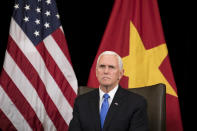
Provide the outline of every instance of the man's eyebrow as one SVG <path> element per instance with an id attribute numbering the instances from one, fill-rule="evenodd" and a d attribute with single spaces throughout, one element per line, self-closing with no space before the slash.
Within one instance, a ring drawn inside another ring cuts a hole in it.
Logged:
<path id="1" fill-rule="evenodd" d="M 107 65 L 101 64 L 98 66 L 103 67 Z"/>
<path id="2" fill-rule="evenodd" d="M 110 65 L 100 64 L 99 67 L 104 67 L 115 68 L 115 66 L 114 65 Z"/>
<path id="3" fill-rule="evenodd" d="M 116 67 L 114 65 L 110 65 L 107 67 L 114 68 Z"/>

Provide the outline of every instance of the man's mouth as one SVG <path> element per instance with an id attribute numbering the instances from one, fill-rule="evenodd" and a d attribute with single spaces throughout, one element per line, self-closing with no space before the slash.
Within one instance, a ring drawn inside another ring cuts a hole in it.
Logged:
<path id="1" fill-rule="evenodd" d="M 110 79 L 110 77 L 103 77 L 104 80 L 106 80 Z"/>

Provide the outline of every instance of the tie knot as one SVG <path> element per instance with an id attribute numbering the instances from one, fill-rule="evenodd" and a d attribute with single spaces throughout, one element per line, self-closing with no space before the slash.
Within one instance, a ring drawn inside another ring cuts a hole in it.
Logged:
<path id="1" fill-rule="evenodd" d="M 110 97 L 107 93 L 103 95 L 104 99 L 108 99 Z"/>

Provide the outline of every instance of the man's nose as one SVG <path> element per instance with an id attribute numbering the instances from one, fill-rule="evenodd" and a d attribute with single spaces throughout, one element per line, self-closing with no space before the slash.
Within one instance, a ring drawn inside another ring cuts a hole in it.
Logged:
<path id="1" fill-rule="evenodd" d="M 108 73 L 109 72 L 109 68 L 107 67 L 104 68 L 104 73 Z"/>

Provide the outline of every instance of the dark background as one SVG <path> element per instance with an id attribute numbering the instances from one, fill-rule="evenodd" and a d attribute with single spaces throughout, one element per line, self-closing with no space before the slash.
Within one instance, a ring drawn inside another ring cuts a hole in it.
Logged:
<path id="1" fill-rule="evenodd" d="M 184 130 L 188 130 L 192 129 L 195 125 L 194 120 L 196 112 L 194 108 L 195 104 L 195 77 L 194 73 L 195 65 L 195 42 L 191 36 L 194 31 L 194 26 L 192 18 L 191 9 L 192 4 L 188 2 L 183 1 L 173 2 L 173 0 L 158 0 L 162 23 L 169 54 L 174 75 L 177 86 L 181 112 Z M 74 70 L 76 74 L 78 81 L 79 85 L 86 85 L 89 73 L 91 67 L 103 34 L 113 5 L 114 0 L 83 0 L 56 0 L 59 11 L 60 16 L 62 25 L 65 33 L 69 49 Z M 5 1 L 1 1 L 1 6 L 0 10 L 1 16 L 0 22 L 1 26 L 0 45 L 0 70 L 2 68 L 6 46 L 8 38 L 9 28 L 12 11 L 14 3 L 14 0 L 10 1 L 11 0 Z"/>

